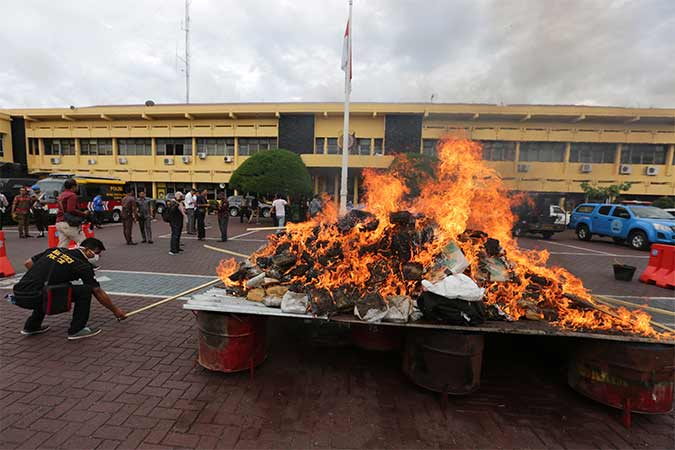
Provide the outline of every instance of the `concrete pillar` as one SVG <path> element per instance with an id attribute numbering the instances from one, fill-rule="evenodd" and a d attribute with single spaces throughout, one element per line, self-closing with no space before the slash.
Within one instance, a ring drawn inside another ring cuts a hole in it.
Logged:
<path id="1" fill-rule="evenodd" d="M 118 163 L 119 150 L 118 145 L 118 139 L 116 138 L 112 138 L 112 155 L 114 159 L 114 164 L 117 165 Z"/>
<path id="2" fill-rule="evenodd" d="M 75 156 L 77 156 L 79 161 L 79 157 L 81 156 L 81 149 L 80 142 L 80 138 L 76 138 L 74 139 L 75 149 Z"/>
<path id="3" fill-rule="evenodd" d="M 315 194 L 319 193 L 319 177 L 320 176 L 316 175 L 313 177 L 314 185 L 314 192 Z"/>
<path id="4" fill-rule="evenodd" d="M 156 199 L 158 194 L 157 193 L 157 183 L 153 181 L 151 184 L 152 186 L 152 198 L 154 198 Z"/>
<path id="5" fill-rule="evenodd" d="M 339 194 L 340 196 L 339 189 L 339 176 L 336 175 L 333 177 L 334 181 L 334 199 L 336 206 L 336 208 L 339 204 Z"/>
<path id="6" fill-rule="evenodd" d="M 675 154 L 675 145 L 671 143 L 668 147 L 666 157 L 666 169 L 665 171 L 667 176 L 672 176 L 673 174 L 673 169 L 675 165 L 675 160 L 674 162 Z"/>
<path id="7" fill-rule="evenodd" d="M 571 149 L 571 143 L 567 142 L 565 147 L 563 165 L 563 174 L 567 174 L 569 170 L 570 159 Z"/>
<path id="8" fill-rule="evenodd" d="M 153 157 L 156 157 L 157 155 L 157 149 L 156 138 L 152 137 L 154 138 L 151 138 L 151 152 Z"/>
<path id="9" fill-rule="evenodd" d="M 358 176 L 356 173 L 354 176 L 354 187 L 353 200 L 353 204 L 355 207 L 358 203 L 358 193 L 359 183 Z"/>
<path id="10" fill-rule="evenodd" d="M 621 163 L 621 159 L 622 151 L 623 144 L 619 143 L 616 148 L 615 159 L 615 168 L 614 166 L 615 171 L 615 175 L 619 175 L 619 171 Z"/>

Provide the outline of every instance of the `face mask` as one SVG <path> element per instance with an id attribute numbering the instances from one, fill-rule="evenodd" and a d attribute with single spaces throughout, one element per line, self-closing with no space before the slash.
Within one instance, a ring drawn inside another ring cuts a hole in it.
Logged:
<path id="1" fill-rule="evenodd" d="M 87 258 L 88 262 L 93 265 L 96 266 L 99 259 L 100 255 L 96 254 L 94 254 L 94 256 L 90 258 Z"/>

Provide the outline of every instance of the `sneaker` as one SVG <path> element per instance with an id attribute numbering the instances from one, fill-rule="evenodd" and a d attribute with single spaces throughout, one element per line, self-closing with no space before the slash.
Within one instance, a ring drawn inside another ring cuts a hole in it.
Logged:
<path id="1" fill-rule="evenodd" d="M 148 240 L 147 242 L 148 244 L 152 244 L 155 242 L 151 240 Z"/>
<path id="2" fill-rule="evenodd" d="M 68 335 L 67 339 L 70 340 L 76 340 L 94 336 L 100 333 L 101 333 L 102 329 L 100 328 L 96 328 L 84 327 L 83 329 L 76 333 L 71 335 Z"/>
<path id="3" fill-rule="evenodd" d="M 176 255 L 179 253 L 175 253 L 171 251 L 169 251 L 169 255 Z"/>
<path id="4" fill-rule="evenodd" d="M 51 328 L 48 326 L 42 326 L 37 330 L 32 331 L 24 329 L 21 332 L 22 335 L 30 336 L 31 335 L 36 335 L 41 334 L 46 332 Z"/>

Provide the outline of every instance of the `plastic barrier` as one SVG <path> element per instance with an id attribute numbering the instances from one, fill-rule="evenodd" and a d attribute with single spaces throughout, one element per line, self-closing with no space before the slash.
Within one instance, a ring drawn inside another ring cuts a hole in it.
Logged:
<path id="1" fill-rule="evenodd" d="M 675 246 L 662 244 L 652 244 L 650 252 L 650 258 L 647 267 L 642 274 L 639 279 L 642 283 L 654 284 L 659 287 L 666 288 L 675 288 Z"/>
<path id="2" fill-rule="evenodd" d="M 9 277 L 15 275 L 16 273 L 13 267 L 6 254 L 6 244 L 4 232 L 0 230 L 0 277 Z"/>

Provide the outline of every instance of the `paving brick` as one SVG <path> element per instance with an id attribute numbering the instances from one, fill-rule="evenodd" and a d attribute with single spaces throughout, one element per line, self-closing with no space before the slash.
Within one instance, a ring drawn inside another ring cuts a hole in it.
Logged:
<path id="1" fill-rule="evenodd" d="M 124 421 L 124 425 L 132 428 L 149 429 L 155 427 L 159 423 L 159 419 L 152 418 L 143 416 L 131 416 Z"/>
<path id="2" fill-rule="evenodd" d="M 188 448 L 195 448 L 199 442 L 200 437 L 196 435 L 186 434 L 173 432 L 169 432 L 161 443 L 177 447 Z"/>
<path id="3" fill-rule="evenodd" d="M 174 420 L 178 418 L 182 414 L 182 410 L 174 409 L 157 407 L 152 410 L 148 416 L 159 419 L 165 419 Z"/>
<path id="4" fill-rule="evenodd" d="M 102 439 L 119 440 L 123 440 L 133 431 L 130 427 L 103 425 L 94 431 L 93 437 Z"/>
<path id="5" fill-rule="evenodd" d="M 182 433 L 187 433 L 193 423 L 196 419 L 198 417 L 199 413 L 195 411 L 191 411 L 183 411 L 178 418 L 174 426 L 174 431 Z"/>
<path id="6" fill-rule="evenodd" d="M 109 402 L 101 401 L 103 402 L 97 402 L 90 406 L 89 410 L 99 412 L 104 412 L 113 413 L 117 411 L 124 405 L 123 403 Z"/>
<path id="7" fill-rule="evenodd" d="M 111 440 L 105 439 L 107 440 L 102 441 L 96 449 L 97 450 L 112 450 L 117 449 L 120 445 L 120 441 L 116 440 Z"/>

